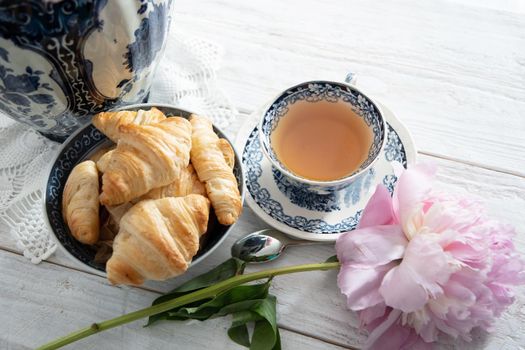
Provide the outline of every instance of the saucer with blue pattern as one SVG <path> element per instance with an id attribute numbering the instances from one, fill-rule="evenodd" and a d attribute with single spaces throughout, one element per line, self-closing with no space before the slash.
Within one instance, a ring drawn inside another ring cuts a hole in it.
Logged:
<path id="1" fill-rule="evenodd" d="M 396 165 L 406 167 L 416 161 L 416 149 L 412 138 L 408 130 L 387 107 L 380 105 L 387 124 L 387 142 L 377 162 L 368 171 L 349 186 L 341 190 L 327 194 L 319 194 L 311 192 L 303 187 L 296 186 L 288 181 L 287 177 L 273 167 L 262 151 L 257 126 L 250 128 L 243 148 L 242 157 L 245 179 L 247 203 L 255 213 L 269 225 L 285 233 L 297 238 L 318 241 L 334 241 L 341 233 L 350 231 L 356 228 L 363 210 L 378 184 L 383 184 L 392 192 L 397 180 L 394 170 Z"/>

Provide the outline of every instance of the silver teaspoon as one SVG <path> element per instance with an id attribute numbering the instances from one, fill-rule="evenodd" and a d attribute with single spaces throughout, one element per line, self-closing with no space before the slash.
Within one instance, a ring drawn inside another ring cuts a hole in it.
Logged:
<path id="1" fill-rule="evenodd" d="M 231 251 L 232 256 L 247 262 L 250 263 L 262 263 L 271 261 L 277 259 L 287 247 L 291 246 L 310 245 L 333 244 L 333 242 L 319 242 L 291 239 L 279 231 L 272 229 L 265 229 L 250 234 L 237 240 L 232 246 Z"/>

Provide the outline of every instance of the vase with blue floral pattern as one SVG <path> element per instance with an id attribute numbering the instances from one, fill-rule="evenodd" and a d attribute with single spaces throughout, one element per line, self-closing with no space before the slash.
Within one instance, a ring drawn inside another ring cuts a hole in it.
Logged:
<path id="1" fill-rule="evenodd" d="M 89 122 L 92 115 L 103 110 L 144 101 L 147 99 L 155 70 L 162 54 L 171 18 L 170 14 L 171 0 L 1 0 L 0 5 L 0 109 L 5 115 L 29 125 L 51 139 L 63 141 L 74 131 Z"/>

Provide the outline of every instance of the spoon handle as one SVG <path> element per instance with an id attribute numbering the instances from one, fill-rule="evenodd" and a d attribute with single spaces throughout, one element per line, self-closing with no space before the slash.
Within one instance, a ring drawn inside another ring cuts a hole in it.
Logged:
<path id="1" fill-rule="evenodd" d="M 336 243 L 334 242 L 315 241 L 301 240 L 291 240 L 285 243 L 288 246 L 299 246 L 318 245 L 332 245 Z"/>

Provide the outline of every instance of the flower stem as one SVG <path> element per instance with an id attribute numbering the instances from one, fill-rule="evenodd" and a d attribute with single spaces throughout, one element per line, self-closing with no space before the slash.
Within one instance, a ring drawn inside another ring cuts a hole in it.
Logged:
<path id="1" fill-rule="evenodd" d="M 47 350 L 56 349 L 94 334 L 128 323 L 147 317 L 151 316 L 197 301 L 213 297 L 232 288 L 252 281 L 274 277 L 279 275 L 318 270 L 328 270 L 337 268 L 340 266 L 338 262 L 324 262 L 326 263 L 306 264 L 265 270 L 247 274 L 235 276 L 208 287 L 196 291 L 171 300 L 133 312 L 108 320 L 98 323 L 94 323 L 90 326 L 56 339 L 38 348 L 37 350 Z"/>

